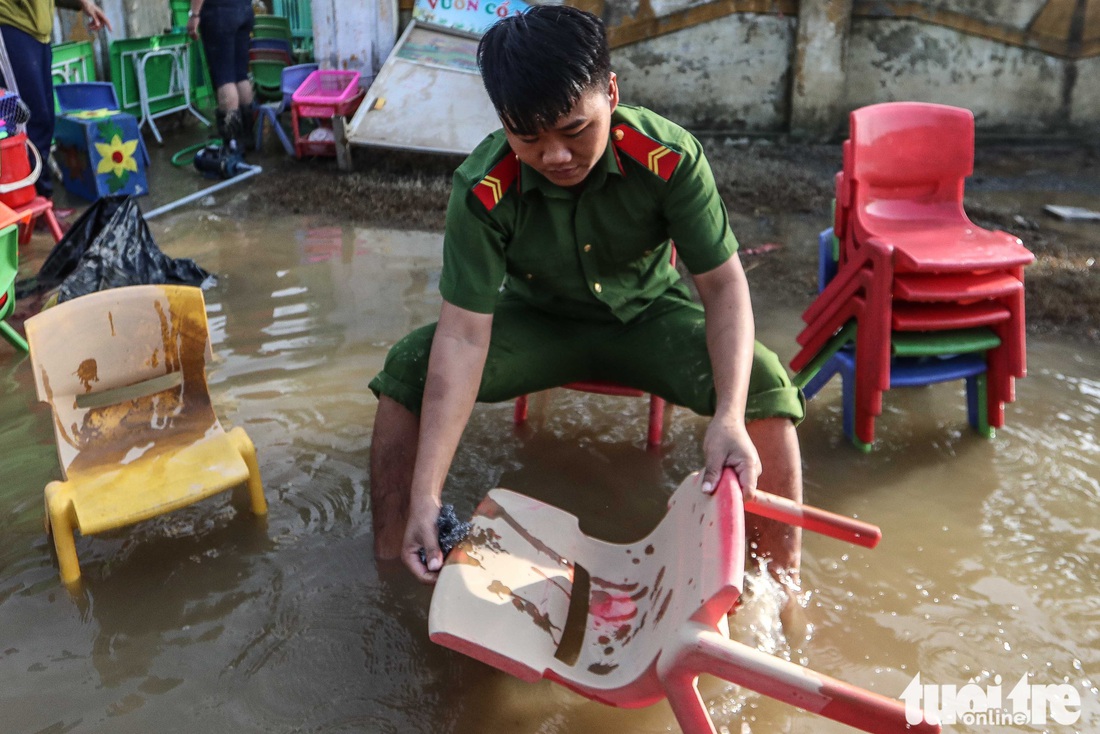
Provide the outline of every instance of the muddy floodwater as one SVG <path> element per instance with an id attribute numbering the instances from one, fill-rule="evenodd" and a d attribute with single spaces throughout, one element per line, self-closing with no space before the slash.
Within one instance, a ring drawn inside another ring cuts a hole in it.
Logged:
<path id="1" fill-rule="evenodd" d="M 211 392 L 224 425 L 244 427 L 256 445 L 271 514 L 261 522 L 223 495 L 120 533 L 77 540 L 84 582 L 74 595 L 60 586 L 50 543 L 42 532 L 43 486 L 59 474 L 48 410 L 35 402 L 30 363 L 0 342 L 0 732 L 200 732 L 603 733 L 678 731 L 667 704 L 623 712 L 592 703 L 549 683 L 526 685 L 427 640 L 429 591 L 393 564 L 377 565 L 372 556 L 367 460 L 376 402 L 366 387 L 391 345 L 410 329 L 433 319 L 439 307 L 440 234 L 351 227 L 302 216 L 239 223 L 200 206 L 152 222 L 155 238 L 168 255 L 193 257 L 220 279 L 206 295 L 216 361 L 210 370 Z M 732 623 L 734 635 L 777 655 L 885 694 L 899 697 L 916 675 L 936 688 L 974 683 L 982 693 L 1008 692 L 1021 680 L 1079 694 L 1076 724 L 1057 723 L 1034 695 L 1024 722 L 949 725 L 951 732 L 1100 732 L 1100 359 L 1096 345 L 1034 336 L 1029 339 L 1028 377 L 1017 382 L 1017 402 L 1006 408 L 1007 425 L 990 441 L 968 430 L 962 382 L 886 393 L 874 453 L 860 454 L 841 435 L 840 385 L 832 383 L 813 400 L 801 431 L 808 503 L 878 523 L 885 539 L 871 551 L 819 536 L 805 536 L 801 623 L 783 630 L 773 588 L 759 581 Z M 477 407 L 448 480 L 446 499 L 467 516 L 486 491 L 499 485 L 551 501 L 578 515 L 586 531 L 618 542 L 637 539 L 656 523 L 673 488 L 700 464 L 704 421 L 679 408 L 671 411 L 660 451 L 645 450 L 645 401 L 554 391 L 532 398 L 532 419 L 521 431 L 512 426 L 510 404 Z M 716 680 L 701 685 L 715 721 L 731 733 L 852 731 Z M 755 301 L 759 337 L 787 359 L 793 355 L 801 308 L 770 301 L 765 288 Z M 771 241 L 812 248 L 816 223 L 792 218 L 765 232 L 734 222 L 746 246 Z M 24 265 L 33 272 L 45 253 L 39 236 Z"/>

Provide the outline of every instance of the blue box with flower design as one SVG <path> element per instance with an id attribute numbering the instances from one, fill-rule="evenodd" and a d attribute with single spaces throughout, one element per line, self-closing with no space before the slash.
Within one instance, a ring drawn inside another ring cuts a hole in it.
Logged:
<path id="1" fill-rule="evenodd" d="M 116 194 L 143 195 L 149 192 L 146 173 L 148 155 L 141 139 L 136 118 L 130 114 L 108 109 L 71 111 L 57 117 L 55 128 L 55 159 L 61 171 L 63 185 L 68 191 L 92 201 L 106 195 Z"/>

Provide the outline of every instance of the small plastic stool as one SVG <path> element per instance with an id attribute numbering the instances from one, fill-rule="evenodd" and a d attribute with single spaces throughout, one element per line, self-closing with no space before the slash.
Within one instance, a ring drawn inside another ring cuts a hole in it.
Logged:
<path id="1" fill-rule="evenodd" d="M 16 213 L 26 215 L 22 222 L 19 234 L 18 244 L 21 246 L 29 243 L 34 229 L 35 224 L 39 217 L 44 217 L 55 242 L 60 242 L 63 236 L 63 232 L 53 210 L 53 202 L 48 198 L 41 196 L 36 196 L 31 201 L 13 209 Z"/>

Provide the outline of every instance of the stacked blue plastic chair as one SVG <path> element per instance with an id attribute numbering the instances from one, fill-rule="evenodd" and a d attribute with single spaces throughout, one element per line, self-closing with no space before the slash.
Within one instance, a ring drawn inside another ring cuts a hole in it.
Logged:
<path id="1" fill-rule="evenodd" d="M 263 133 L 265 120 L 269 121 L 272 129 L 280 141 L 288 155 L 293 155 L 295 151 L 292 143 L 282 125 L 278 117 L 289 108 L 293 93 L 310 74 L 318 69 L 316 62 L 285 67 L 282 71 L 281 80 L 282 98 L 276 102 L 268 102 L 258 106 L 255 124 L 255 150 L 261 150 L 263 143 Z"/>

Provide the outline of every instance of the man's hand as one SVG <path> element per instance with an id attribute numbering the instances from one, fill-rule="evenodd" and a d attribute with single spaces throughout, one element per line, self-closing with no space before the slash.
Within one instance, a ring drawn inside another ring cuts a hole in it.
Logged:
<path id="1" fill-rule="evenodd" d="M 402 548 L 402 560 L 420 582 L 427 584 L 434 584 L 443 563 L 443 555 L 438 544 L 438 532 L 437 521 L 441 507 L 439 501 L 433 498 L 426 498 L 419 500 L 413 497 Z M 425 553 L 426 565 L 420 561 L 420 549 Z"/>
<path id="2" fill-rule="evenodd" d="M 200 18 L 198 14 L 195 14 L 188 18 L 186 30 L 190 38 L 197 40 L 199 39 L 199 30 Z"/>
<path id="3" fill-rule="evenodd" d="M 749 436 L 743 421 L 716 415 L 712 420 L 706 432 L 703 445 L 705 461 L 705 468 L 703 478 L 703 491 L 709 494 L 714 491 L 723 467 L 728 466 L 733 469 L 740 484 L 743 495 L 746 500 L 756 488 L 758 478 L 761 472 L 761 464 L 756 449 Z"/>
<path id="4" fill-rule="evenodd" d="M 81 9 L 86 16 L 89 30 L 93 32 L 97 31 L 104 27 L 111 31 L 113 30 L 109 20 L 103 10 L 91 0 L 81 0 Z"/>

